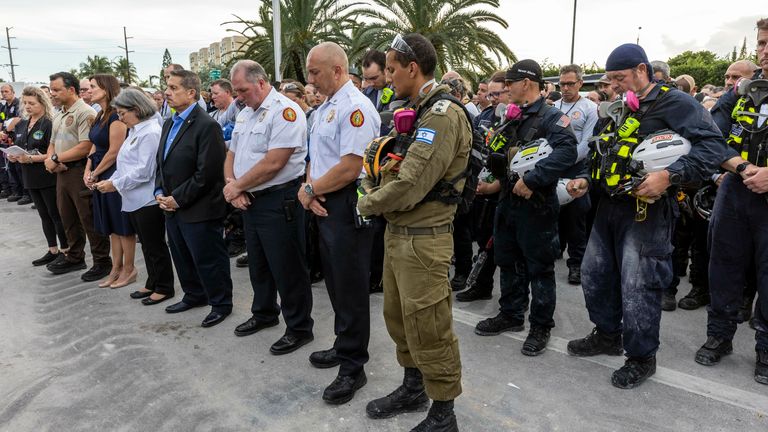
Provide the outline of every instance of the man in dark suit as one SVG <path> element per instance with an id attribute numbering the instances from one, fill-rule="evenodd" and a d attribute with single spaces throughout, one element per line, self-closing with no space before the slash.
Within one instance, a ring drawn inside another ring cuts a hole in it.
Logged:
<path id="1" fill-rule="evenodd" d="M 171 253 L 184 295 L 182 301 L 166 308 L 167 313 L 177 313 L 208 304 L 212 306 L 212 310 L 202 322 L 202 327 L 210 327 L 222 322 L 232 311 L 232 285 L 228 255 L 223 236 L 223 220 L 226 214 L 226 203 L 221 192 L 224 186 L 224 164 L 226 148 L 220 126 L 197 103 L 200 91 L 200 81 L 197 75 L 191 71 L 179 70 L 170 72 L 165 93 L 168 103 L 175 111 L 174 115 L 165 122 L 158 152 L 158 162 L 155 196 L 162 210 L 166 211 L 166 225 Z"/>

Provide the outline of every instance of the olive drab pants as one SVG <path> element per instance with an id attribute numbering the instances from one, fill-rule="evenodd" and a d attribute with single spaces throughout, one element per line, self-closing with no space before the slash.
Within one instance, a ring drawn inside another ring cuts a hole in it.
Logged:
<path id="1" fill-rule="evenodd" d="M 427 395 L 432 399 L 442 401 L 452 400 L 461 394 L 461 367 L 458 340 L 453 330 L 451 290 L 448 277 L 448 272 L 453 249 L 452 233 L 425 235 L 407 235 L 393 234 L 388 228 L 385 234 L 385 252 L 383 278 L 384 300 L 383 312 L 387 329 L 396 346 L 397 360 L 402 367 L 418 368 L 422 372 Z"/>

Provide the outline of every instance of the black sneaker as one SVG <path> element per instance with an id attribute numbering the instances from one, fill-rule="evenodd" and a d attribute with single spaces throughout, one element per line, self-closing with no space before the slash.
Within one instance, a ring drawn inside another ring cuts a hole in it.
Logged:
<path id="1" fill-rule="evenodd" d="M 49 271 L 55 275 L 59 275 L 68 273 L 74 271 L 82 270 L 88 267 L 87 266 L 84 260 L 79 261 L 75 262 L 64 259 L 55 266 L 51 263 L 47 268 Z"/>
<path id="2" fill-rule="evenodd" d="M 656 369 L 656 359 L 653 357 L 649 359 L 640 359 L 628 358 L 625 362 L 624 366 L 619 369 L 612 374 L 612 383 L 615 387 L 623 389 L 631 389 L 638 386 L 644 381 L 655 373 Z"/>
<path id="3" fill-rule="evenodd" d="M 449 401 L 434 401 L 425 420 L 418 424 L 411 432 L 457 432 L 459 431 L 456 419 L 453 409 L 453 400 Z"/>
<path id="4" fill-rule="evenodd" d="M 94 264 L 88 271 L 81 275 L 81 279 L 86 282 L 90 282 L 105 278 L 106 276 L 110 274 L 112 266 L 110 262 L 109 264 Z"/>
<path id="5" fill-rule="evenodd" d="M 367 383 L 367 378 L 365 372 L 362 370 L 355 375 L 338 375 L 334 380 L 324 391 L 322 397 L 323 400 L 330 404 L 337 405 L 343 404 L 350 401 L 354 396 L 355 393 Z"/>
<path id="6" fill-rule="evenodd" d="M 23 196 L 20 200 L 17 201 L 17 205 L 27 205 L 32 203 L 32 201 L 31 197 L 27 196 Z"/>
<path id="7" fill-rule="evenodd" d="M 537 326 L 532 326 L 528 336 L 524 342 L 521 351 L 522 354 L 529 356 L 537 356 L 545 350 L 550 337 L 550 329 L 545 327 Z"/>
<path id="8" fill-rule="evenodd" d="M 492 286 L 490 290 L 486 287 L 478 287 L 477 285 L 473 285 L 473 286 L 466 290 L 462 292 L 456 293 L 456 300 L 462 302 L 471 302 L 477 300 L 488 300 L 492 298 Z"/>
<path id="9" fill-rule="evenodd" d="M 380 281 L 371 281 L 369 284 L 369 294 L 379 293 L 383 293 L 383 281 L 379 280 Z"/>
<path id="10" fill-rule="evenodd" d="M 402 413 L 424 411 L 429 407 L 429 399 L 425 391 L 421 372 L 416 368 L 405 368 L 403 384 L 386 396 L 369 402 L 366 407 L 366 412 L 369 418 L 376 419 L 390 418 Z"/>
<path id="11" fill-rule="evenodd" d="M 10 195 L 7 199 L 8 202 L 16 202 L 20 200 L 21 200 L 22 196 L 14 194 L 12 195 Z"/>
<path id="12" fill-rule="evenodd" d="M 768 351 L 762 350 L 756 352 L 756 362 L 755 375 L 754 379 L 759 383 L 768 385 Z"/>
<path id="13" fill-rule="evenodd" d="M 623 354 L 622 336 L 619 334 L 614 336 L 603 334 L 595 327 L 591 333 L 584 338 L 569 341 L 567 345 L 567 350 L 570 355 L 582 357 L 591 356 L 602 354 L 617 356 Z"/>
<path id="14" fill-rule="evenodd" d="M 40 266 L 49 264 L 55 261 L 59 256 L 64 254 L 58 253 L 52 253 L 48 250 L 47 252 L 44 256 L 33 261 L 32 260 L 32 265 L 35 266 Z"/>
<path id="15" fill-rule="evenodd" d="M 693 286 L 690 292 L 678 302 L 678 306 L 682 309 L 687 310 L 694 310 L 707 305 L 710 303 L 710 297 L 708 288 L 697 286 Z"/>
<path id="16" fill-rule="evenodd" d="M 236 267 L 241 268 L 247 268 L 248 266 L 248 256 L 247 254 L 241 256 L 236 259 Z"/>
<path id="17" fill-rule="evenodd" d="M 478 323 L 475 328 L 475 333 L 482 336 L 492 336 L 500 334 L 507 331 L 518 332 L 524 330 L 525 326 L 523 321 L 515 321 L 508 318 L 505 314 L 500 312 L 497 316 L 486 319 Z"/>
<path id="18" fill-rule="evenodd" d="M 460 291 L 465 289 L 466 282 L 469 275 L 463 274 L 458 274 L 457 272 L 451 280 L 450 283 L 453 291 Z"/>
<path id="19" fill-rule="evenodd" d="M 568 279 L 568 283 L 572 285 L 580 285 L 581 283 L 581 275 L 580 266 L 570 266 L 569 269 Z"/>
<path id="20" fill-rule="evenodd" d="M 5 199 L 11 196 L 11 192 L 7 190 L 3 190 L 1 191 L 0 192 L 0 199 Z"/>
<path id="21" fill-rule="evenodd" d="M 228 246 L 228 256 L 231 258 L 236 257 L 242 254 L 246 251 L 246 247 L 245 243 L 235 242 L 230 242 Z"/>
<path id="22" fill-rule="evenodd" d="M 700 364 L 707 366 L 711 366 L 720 362 L 722 356 L 730 354 L 733 352 L 732 341 L 714 337 L 712 336 L 708 336 L 707 340 L 703 346 L 696 352 L 695 361 Z"/>
<path id="23" fill-rule="evenodd" d="M 62 252 L 63 253 L 59 253 L 55 260 L 48 264 L 46 266 L 48 270 L 52 270 L 52 268 L 56 268 L 58 266 L 62 265 L 66 259 L 66 254 Z"/>
<path id="24" fill-rule="evenodd" d="M 666 290 L 662 295 L 662 303 L 661 307 L 663 311 L 672 311 L 676 310 L 677 306 L 677 302 L 675 296 L 675 294 L 669 293 Z"/>

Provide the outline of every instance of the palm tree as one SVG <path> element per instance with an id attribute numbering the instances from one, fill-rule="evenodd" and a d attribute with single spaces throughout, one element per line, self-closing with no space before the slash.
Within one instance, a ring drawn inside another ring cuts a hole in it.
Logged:
<path id="1" fill-rule="evenodd" d="M 112 65 L 108 58 L 96 55 L 92 56 L 94 57 L 88 56 L 85 62 L 80 63 L 80 76 L 85 77 L 91 76 L 98 73 L 113 73 Z"/>
<path id="2" fill-rule="evenodd" d="M 310 49 L 318 43 L 329 41 L 344 45 L 349 39 L 346 33 L 354 26 L 356 17 L 354 7 L 360 4 L 334 0 L 281 0 L 282 55 L 281 60 L 281 73 L 283 77 L 296 79 L 304 83 L 306 74 L 305 67 L 306 57 Z M 262 0 L 257 17 L 251 21 L 235 15 L 236 20 L 224 23 L 241 25 L 244 29 L 227 29 L 248 38 L 234 59 L 245 58 L 257 61 L 269 72 L 274 71 L 272 1 Z"/>
<path id="3" fill-rule="evenodd" d="M 120 77 L 125 83 L 130 84 L 139 80 L 136 69 L 133 63 L 131 63 L 124 57 L 119 57 L 112 63 L 112 67 L 116 76 Z"/>
<path id="4" fill-rule="evenodd" d="M 362 36 L 372 38 L 374 47 L 385 49 L 396 34 L 419 33 L 431 41 L 437 52 L 439 72 L 444 72 L 452 68 L 463 74 L 474 75 L 478 72 L 487 74 L 497 69 L 502 64 L 509 64 L 516 61 L 516 56 L 497 34 L 485 25 L 494 24 L 506 29 L 508 25 L 506 21 L 491 10 L 499 8 L 499 0 L 371 0 L 375 7 L 357 10 L 361 17 L 372 19 Z M 481 8 L 488 5 L 488 10 Z"/>

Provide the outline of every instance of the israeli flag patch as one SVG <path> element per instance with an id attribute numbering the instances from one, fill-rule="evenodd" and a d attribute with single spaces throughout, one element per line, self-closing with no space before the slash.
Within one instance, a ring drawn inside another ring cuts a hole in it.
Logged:
<path id="1" fill-rule="evenodd" d="M 432 145 L 436 134 L 435 130 L 424 128 L 418 128 L 415 134 L 415 141 L 421 142 L 430 145 Z"/>

